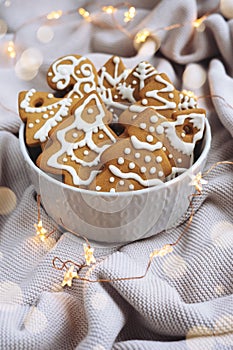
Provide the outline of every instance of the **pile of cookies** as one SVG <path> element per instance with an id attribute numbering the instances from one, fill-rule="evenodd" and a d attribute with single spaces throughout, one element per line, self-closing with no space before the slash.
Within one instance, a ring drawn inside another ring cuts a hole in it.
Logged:
<path id="1" fill-rule="evenodd" d="M 49 86 L 54 92 L 39 92 L 34 89 L 19 92 L 19 113 L 21 118 L 25 123 L 25 137 L 28 147 L 41 146 L 41 153 L 35 163 L 43 170 L 52 174 L 62 174 L 64 183 L 74 186 L 102 192 L 117 192 L 137 190 L 163 183 L 186 171 L 193 164 L 195 144 L 203 138 L 205 123 L 205 110 L 198 108 L 196 98 L 184 91 L 180 92 L 173 85 L 165 73 L 159 73 L 149 62 L 141 62 L 132 70 L 127 69 L 120 58 L 116 56 L 111 57 L 97 72 L 95 67 L 89 59 L 78 55 L 68 55 L 57 60 L 48 68 L 47 81 Z"/>

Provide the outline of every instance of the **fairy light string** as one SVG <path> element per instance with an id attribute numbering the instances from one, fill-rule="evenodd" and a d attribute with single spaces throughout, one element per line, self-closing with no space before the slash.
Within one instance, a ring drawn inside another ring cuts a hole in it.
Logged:
<path id="1" fill-rule="evenodd" d="M 169 31 L 183 27 L 187 25 L 187 24 L 192 25 L 194 29 L 198 29 L 209 16 L 219 10 L 220 6 L 220 0 L 218 4 L 214 9 L 209 11 L 199 18 L 195 19 L 190 22 L 179 23 L 175 23 L 170 25 L 158 28 L 154 31 L 150 31 L 149 29 L 143 29 L 134 35 L 127 30 L 125 26 L 121 25 L 120 21 L 116 18 L 115 14 L 122 8 L 128 8 L 128 10 L 124 12 L 124 16 L 123 21 L 126 26 L 133 21 L 136 16 L 137 12 L 136 8 L 127 2 L 122 2 L 114 6 L 110 5 L 102 6 L 98 14 L 92 18 L 92 14 L 85 8 L 81 7 L 69 10 L 70 11 L 63 11 L 59 9 L 43 15 L 36 17 L 21 24 L 14 32 L 12 40 L 8 41 L 7 53 L 10 58 L 16 58 L 17 53 L 15 47 L 15 42 L 17 34 L 22 28 L 30 24 L 35 23 L 38 21 L 46 22 L 46 21 L 50 22 L 54 20 L 58 20 L 62 17 L 77 13 L 85 20 L 89 22 L 92 22 L 96 25 L 100 24 L 101 27 L 109 28 L 113 28 L 117 29 L 133 40 L 135 39 L 139 42 L 145 42 L 145 33 L 142 32 L 149 31 L 150 35 L 156 34 L 160 31 Z M 97 18 L 100 13 L 105 13 L 112 16 L 113 22 L 109 25 L 98 20 L 91 20 Z M 94 2 L 91 1 L 85 5 L 87 7 Z"/>
<path id="2" fill-rule="evenodd" d="M 52 262 L 53 268 L 60 271 L 65 269 L 64 277 L 62 282 L 62 286 L 72 286 L 73 279 L 78 279 L 81 281 L 93 283 L 102 283 L 100 282 L 108 283 L 121 281 L 138 280 L 143 279 L 147 274 L 151 266 L 153 259 L 159 257 L 163 257 L 173 252 L 175 247 L 179 244 L 183 237 L 189 230 L 194 217 L 195 211 L 193 203 L 193 199 L 202 196 L 203 192 L 203 185 L 208 184 L 208 181 L 203 178 L 210 174 L 212 170 L 219 166 L 224 165 L 233 165 L 233 161 L 220 161 L 215 163 L 207 170 L 203 174 L 199 172 L 195 175 L 191 175 L 191 180 L 189 185 L 195 188 L 196 192 L 190 194 L 188 198 L 189 202 L 189 207 L 187 208 L 191 210 L 189 217 L 182 232 L 176 240 L 172 243 L 166 244 L 161 248 L 157 249 L 157 248 L 150 253 L 148 262 L 145 271 L 142 275 L 135 276 L 131 276 L 112 278 L 105 278 L 93 279 L 81 276 L 79 273 L 84 267 L 96 266 L 96 259 L 90 260 L 88 261 L 85 254 L 85 264 L 78 264 L 71 260 L 63 261 L 58 257 L 54 257 Z M 91 256 L 94 250 L 88 241 L 88 247 L 91 251 Z M 87 241 L 85 237 L 80 235 L 73 231 L 69 230 L 71 232 L 83 238 Z M 60 263 L 60 266 L 57 264 Z M 74 270 L 76 267 L 76 271 Z"/>
<path id="3" fill-rule="evenodd" d="M 34 224 L 34 226 L 36 230 L 36 236 L 41 240 L 39 241 L 43 242 L 47 239 L 55 232 L 55 228 L 50 232 L 48 233 L 47 229 L 44 228 L 42 222 L 40 211 L 40 205 L 41 197 L 39 193 L 37 196 L 37 223 Z"/>
<path id="4" fill-rule="evenodd" d="M 6 51 L 7 55 L 14 63 L 17 57 L 17 48 L 15 43 L 18 32 L 27 25 L 40 21 L 46 24 L 58 20 L 63 17 L 76 13 L 86 21 L 91 22 L 97 26 L 108 29 L 116 29 L 120 31 L 138 44 L 142 44 L 146 42 L 148 38 L 158 34 L 161 31 L 172 31 L 191 24 L 194 30 L 200 31 L 205 30 L 204 21 L 212 14 L 218 11 L 220 7 L 220 0 L 217 6 L 213 10 L 209 11 L 198 18 L 190 22 L 178 23 L 171 24 L 157 29 L 153 31 L 146 28 L 141 30 L 134 35 L 127 29 L 127 25 L 135 19 L 137 13 L 137 9 L 129 3 L 121 3 L 115 6 L 109 5 L 101 7 L 99 14 L 107 13 L 112 19 L 111 24 L 102 23 L 98 18 L 98 14 L 94 16 L 87 10 L 88 5 L 93 2 L 89 2 L 85 8 L 76 8 L 68 11 L 56 10 L 41 16 L 36 17 L 20 25 L 14 33 L 12 39 L 8 41 Z M 149 260 L 144 273 L 138 276 L 124 277 L 109 279 L 99 279 L 93 280 L 79 275 L 80 270 L 94 266 L 98 263 L 94 255 L 94 250 L 87 238 L 68 229 L 69 233 L 70 231 L 84 239 L 85 243 L 83 245 L 84 257 L 85 263 L 78 264 L 70 260 L 64 262 L 58 257 L 53 258 L 53 267 L 57 270 L 66 270 L 62 284 L 63 287 L 67 286 L 71 287 L 73 279 L 79 279 L 90 283 L 101 282 L 113 282 L 129 280 L 143 279 L 147 274 L 155 257 L 162 257 L 173 252 L 175 246 L 178 245 L 184 235 L 189 231 L 195 212 L 193 204 L 193 200 L 197 197 L 202 195 L 202 186 L 208 183 L 203 177 L 207 176 L 214 168 L 223 164 L 228 165 L 233 164 L 233 162 L 227 161 L 222 161 L 212 165 L 210 169 L 203 173 L 200 172 L 191 179 L 190 185 L 195 187 L 196 192 L 189 196 L 189 207 L 191 211 L 189 218 L 182 232 L 175 242 L 163 246 L 162 248 L 153 250 L 149 256 Z M 34 226 L 36 230 L 36 236 L 43 242 L 53 234 L 55 229 L 49 233 L 43 226 L 40 213 L 40 194 L 37 198 L 38 220 Z M 229 104 L 224 97 L 214 94 L 213 95 L 201 96 L 197 99 L 208 98 L 217 98 L 222 100 L 229 108 L 233 109 L 232 105 Z M 116 17 L 117 10 L 127 8 L 123 15 L 123 26 Z M 1 107 L 8 111 L 15 112 L 0 103 Z M 60 266 L 56 265 L 60 262 Z"/>
<path id="5" fill-rule="evenodd" d="M 48 24 L 54 21 L 58 21 L 63 17 L 75 14 L 75 13 L 82 17 L 85 20 L 92 23 L 97 26 L 108 29 L 115 29 L 120 31 L 130 38 L 138 47 L 146 42 L 151 37 L 153 41 L 153 36 L 157 36 L 160 31 L 169 31 L 176 30 L 187 25 L 192 25 L 194 29 L 198 29 L 211 14 L 215 13 L 220 10 L 221 1 L 211 10 L 208 11 L 199 18 L 188 22 L 180 23 L 176 23 L 155 29 L 154 31 L 146 28 L 140 30 L 135 34 L 133 34 L 126 29 L 127 25 L 135 19 L 138 10 L 128 2 L 121 2 L 115 5 L 108 5 L 100 7 L 99 12 L 94 16 L 86 9 L 93 4 L 93 0 L 86 3 L 85 8 L 81 7 L 72 9 L 67 11 L 63 11 L 59 9 L 50 12 L 36 17 L 22 23 L 15 31 L 12 38 L 7 44 L 6 53 L 11 60 L 15 63 L 17 56 L 17 49 L 15 43 L 18 32 L 27 25 L 42 21 L 43 24 Z M 104 12 L 112 18 L 111 24 L 107 24 L 97 18 Z M 116 17 L 116 13 L 120 10 L 120 9 L 128 8 L 124 13 L 123 26 Z M 226 105 L 233 109 L 232 105 L 227 102 L 224 97 L 214 94 L 216 95 L 201 96 L 200 99 L 209 97 L 222 99 Z M 0 102 L 0 105 L 4 110 L 16 113 Z M 156 50 L 158 50 L 160 45 L 156 45 Z"/>

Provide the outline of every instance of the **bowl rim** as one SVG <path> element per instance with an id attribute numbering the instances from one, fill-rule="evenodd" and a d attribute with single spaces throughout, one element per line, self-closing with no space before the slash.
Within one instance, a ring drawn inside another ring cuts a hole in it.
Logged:
<path id="1" fill-rule="evenodd" d="M 26 162 L 37 172 L 39 176 L 45 177 L 45 179 L 54 183 L 59 186 L 63 187 L 65 189 L 83 194 L 87 194 L 104 197 L 114 197 L 118 196 L 122 197 L 132 195 L 139 195 L 144 193 L 157 191 L 164 187 L 165 188 L 180 181 L 188 175 L 188 173 L 194 173 L 194 170 L 204 161 L 207 156 L 211 146 L 211 130 L 209 122 L 206 116 L 205 120 L 204 143 L 203 149 L 200 155 L 193 165 L 188 169 L 184 172 L 173 179 L 156 186 L 153 186 L 138 190 L 134 191 L 114 192 L 99 192 L 92 190 L 78 188 L 74 186 L 68 185 L 55 179 L 42 170 L 32 161 L 30 157 L 25 143 L 24 136 L 25 123 L 22 122 L 19 131 L 19 142 L 21 151 Z M 191 176 L 190 179 L 191 182 Z"/>

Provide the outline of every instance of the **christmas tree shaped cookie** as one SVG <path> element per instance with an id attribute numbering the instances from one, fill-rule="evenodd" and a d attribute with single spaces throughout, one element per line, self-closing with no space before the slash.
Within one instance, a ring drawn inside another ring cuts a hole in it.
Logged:
<path id="1" fill-rule="evenodd" d="M 59 125 L 59 126 L 51 136 L 51 140 L 38 158 L 37 165 L 45 171 L 55 174 L 63 174 L 65 183 L 70 185 L 83 187 L 88 186 L 100 170 L 100 156 L 110 145 L 116 142 L 117 137 L 107 124 L 110 119 L 110 114 L 106 109 L 102 101 L 96 92 L 92 92 L 77 102 L 72 111 L 72 116 Z"/>
<path id="2" fill-rule="evenodd" d="M 175 89 L 173 85 L 170 81 L 166 74 L 162 73 L 160 74 L 156 74 L 152 77 L 147 85 L 140 91 L 140 95 L 141 99 L 137 102 L 133 104 L 125 111 L 121 114 L 119 118 L 119 122 L 123 124 L 132 124 L 137 117 L 138 114 L 147 108 L 150 107 L 161 114 L 167 118 L 171 118 L 173 112 L 174 112 L 178 109 L 179 97 L 179 92 Z"/>

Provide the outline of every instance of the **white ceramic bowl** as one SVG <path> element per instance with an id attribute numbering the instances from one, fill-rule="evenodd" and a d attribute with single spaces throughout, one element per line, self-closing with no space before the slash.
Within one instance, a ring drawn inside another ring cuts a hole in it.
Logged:
<path id="1" fill-rule="evenodd" d="M 34 163 L 30 157 L 24 139 L 24 125 L 21 126 L 19 136 L 21 149 L 26 165 L 30 179 L 36 190 L 41 196 L 42 203 L 48 215 L 52 217 L 56 223 L 62 227 L 62 222 L 65 227 L 82 235 L 93 241 L 97 241 L 105 244 L 131 242 L 142 238 L 149 237 L 174 226 L 188 208 L 189 204 L 188 196 L 194 191 L 193 187 L 189 185 L 191 178 L 191 174 L 195 174 L 203 170 L 211 144 L 211 133 L 209 124 L 206 118 L 206 126 L 204 138 L 202 142 L 202 148 L 198 158 L 191 168 L 174 179 L 167 182 L 161 185 L 136 191 L 116 193 L 103 193 L 76 188 L 65 184 L 55 179 L 38 168 Z"/>

